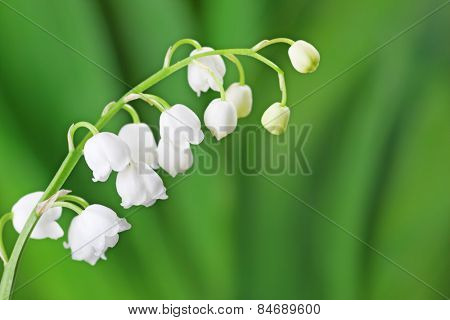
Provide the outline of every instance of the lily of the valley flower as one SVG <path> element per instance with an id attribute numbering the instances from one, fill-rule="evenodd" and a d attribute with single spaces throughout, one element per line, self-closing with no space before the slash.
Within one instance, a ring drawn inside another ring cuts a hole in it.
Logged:
<path id="1" fill-rule="evenodd" d="M 47 210 L 42 214 L 32 232 L 30 237 L 34 239 L 45 239 L 43 238 L 57 239 L 63 236 L 64 231 L 56 221 L 60 218 L 62 211 L 62 207 L 55 207 Z M 20 234 L 28 218 L 38 203 L 44 192 L 34 192 L 24 196 L 12 207 L 13 219 L 13 225 L 16 231 Z"/>
<path id="2" fill-rule="evenodd" d="M 226 70 L 225 63 L 220 55 L 213 55 L 211 56 L 207 56 L 196 59 L 188 65 L 188 82 L 191 88 L 200 96 L 201 92 L 207 92 L 210 88 L 215 91 L 220 91 L 220 89 L 214 78 L 210 73 L 209 70 L 213 72 L 218 81 L 222 84 L 223 80 Z M 208 47 L 204 47 L 202 48 L 193 50 L 190 55 L 191 56 L 202 53 L 213 51 L 213 49 Z M 195 63 L 197 60 L 201 65 Z"/>
<path id="3" fill-rule="evenodd" d="M 74 218 L 71 222 L 68 233 L 68 243 L 64 243 L 65 248 L 71 249 L 73 260 L 85 261 L 94 266 L 100 258 L 106 260 L 105 252 L 116 245 L 119 239 L 118 233 L 131 229 L 131 225 L 124 219 L 119 218 L 114 211 L 102 205 L 95 204 L 89 206 L 79 215 Z"/>
<path id="4" fill-rule="evenodd" d="M 136 163 L 132 162 L 127 168 L 118 173 L 116 183 L 117 192 L 121 196 L 122 200 L 121 204 L 124 208 L 128 208 L 134 205 L 135 206 L 143 205 L 147 207 L 153 205 L 158 200 L 163 200 L 168 198 L 162 179 L 159 176 L 152 168 L 144 163 Z"/>
<path id="5" fill-rule="evenodd" d="M 162 140 L 170 140 L 173 144 L 184 148 L 189 147 L 190 144 L 199 144 L 204 140 L 204 135 L 201 129 L 201 122 L 195 113 L 187 107 L 181 104 L 177 104 L 162 112 L 160 119 L 160 135 Z"/>
<path id="6" fill-rule="evenodd" d="M 216 138 L 218 140 L 223 138 L 235 130 L 237 123 L 237 114 L 236 109 L 232 102 L 224 100 L 218 99 L 214 99 L 208 106 L 205 111 L 204 116 L 204 123 Z"/>
<path id="7" fill-rule="evenodd" d="M 238 118 L 242 118 L 247 116 L 251 112 L 253 99 L 252 98 L 252 93 L 251 88 L 247 85 L 242 85 L 238 83 L 232 83 L 226 91 L 226 97 L 227 101 L 232 102 L 236 110 Z"/>
<path id="8" fill-rule="evenodd" d="M 292 64 L 297 71 L 301 73 L 309 73 L 314 72 L 317 68 L 319 64 L 320 60 L 320 55 L 316 48 L 307 42 L 303 41 L 304 40 L 300 40 L 292 44 L 288 51 L 288 54 Z"/>
<path id="9" fill-rule="evenodd" d="M 157 145 L 154 137 L 148 125 L 144 123 L 130 123 L 123 126 L 119 132 L 118 136 L 127 144 L 130 150 L 131 156 L 132 161 L 136 163 L 143 162 L 151 167 L 151 168 L 156 169 L 158 168 L 157 150 Z"/>
<path id="10" fill-rule="evenodd" d="M 282 134 L 286 129 L 289 121 L 290 113 L 290 109 L 285 106 L 282 107 L 280 103 L 274 103 L 265 111 L 263 115 L 261 120 L 262 124 L 271 134 L 278 135 Z"/>
<path id="11" fill-rule="evenodd" d="M 125 142 L 115 134 L 108 132 L 103 132 L 96 134 L 87 141 L 84 148 L 84 156 L 87 164 L 93 172 L 93 182 L 99 181 L 104 182 L 109 178 L 111 171 L 115 171 L 118 172 L 124 169 L 130 162 L 130 150 Z"/>
<path id="12" fill-rule="evenodd" d="M 193 155 L 191 150 L 189 146 L 184 146 L 176 145 L 168 139 L 160 139 L 158 146 L 158 159 L 160 167 L 170 174 L 173 177 L 180 173 L 184 173 L 186 171 L 192 166 L 193 162 Z"/>

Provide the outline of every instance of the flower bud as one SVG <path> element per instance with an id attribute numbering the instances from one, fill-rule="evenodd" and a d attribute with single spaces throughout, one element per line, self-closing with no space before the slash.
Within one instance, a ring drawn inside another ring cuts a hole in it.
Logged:
<path id="1" fill-rule="evenodd" d="M 130 162 L 130 151 L 126 143 L 115 134 L 108 132 L 102 132 L 97 134 L 96 134 L 87 141 L 84 148 L 84 156 L 87 164 L 93 172 L 93 182 L 99 181 L 103 182 L 107 180 L 112 170 L 118 172 L 124 169 Z"/>
<path id="2" fill-rule="evenodd" d="M 253 99 L 252 98 L 252 93 L 251 88 L 247 85 L 241 85 L 238 83 L 232 83 L 226 91 L 226 97 L 227 101 L 232 102 L 236 110 L 238 118 L 242 118 L 247 116 L 251 112 Z"/>
<path id="3" fill-rule="evenodd" d="M 210 88 L 215 91 L 221 91 L 217 84 L 214 78 L 207 69 L 211 70 L 220 83 L 223 83 L 223 78 L 225 74 L 226 70 L 225 63 L 220 55 L 210 55 L 212 56 L 207 56 L 196 59 L 188 65 L 188 82 L 191 88 L 200 96 L 201 92 L 207 92 Z M 213 51 L 213 49 L 208 47 L 204 47 L 202 48 L 193 50 L 190 55 L 191 56 L 206 52 Z M 208 68 L 206 69 L 200 65 L 196 64 L 195 60 L 203 65 Z"/>
<path id="4" fill-rule="evenodd" d="M 317 68 L 319 64 L 320 60 L 320 55 L 316 48 L 310 44 L 302 40 L 299 40 L 292 44 L 288 51 L 288 54 L 292 64 L 297 71 L 301 73 L 310 73 L 314 72 Z"/>
<path id="5" fill-rule="evenodd" d="M 218 141 L 223 138 L 235 130 L 237 123 L 237 116 L 236 109 L 231 102 L 219 99 L 215 99 L 211 101 L 204 113 L 204 123 L 215 137 Z"/>
<path id="6" fill-rule="evenodd" d="M 60 218 L 62 211 L 62 207 L 54 207 L 47 210 L 42 214 L 32 232 L 30 237 L 34 239 L 45 239 L 43 238 L 57 239 L 63 236 L 64 231 L 56 221 Z M 34 192 L 24 196 L 16 202 L 12 208 L 13 220 L 12 220 L 14 228 L 19 234 L 21 232 L 28 218 L 44 193 L 42 192 Z"/>
<path id="7" fill-rule="evenodd" d="M 287 106 L 282 107 L 280 103 L 274 103 L 265 111 L 262 117 L 261 121 L 262 125 L 272 134 L 277 135 L 281 134 L 286 130 L 288 123 L 290 115 L 290 110 Z"/>
<path id="8" fill-rule="evenodd" d="M 72 259 L 80 261 L 85 261 L 94 266 L 100 258 L 106 260 L 105 252 L 116 245 L 119 239 L 118 233 L 131 229 L 131 225 L 124 219 L 119 218 L 114 211 L 102 205 L 95 204 L 89 206 L 78 215 L 72 219 L 68 233 L 68 242 L 63 244 L 66 249 L 71 249 Z"/>
<path id="9" fill-rule="evenodd" d="M 148 207 L 154 204 L 158 200 L 164 200 L 168 198 L 162 179 L 159 176 L 152 168 L 145 163 L 141 162 L 142 163 L 132 163 L 125 169 L 118 173 L 116 181 L 116 188 L 118 193 L 122 199 L 121 205 L 126 209 L 132 206 L 137 206 L 142 205 Z"/>
<path id="10" fill-rule="evenodd" d="M 144 123 L 129 123 L 122 127 L 118 135 L 128 146 L 130 150 L 131 160 L 136 163 L 143 162 L 151 167 L 151 168 L 156 169 L 158 168 L 157 151 L 157 145 L 154 137 L 148 125 Z"/>

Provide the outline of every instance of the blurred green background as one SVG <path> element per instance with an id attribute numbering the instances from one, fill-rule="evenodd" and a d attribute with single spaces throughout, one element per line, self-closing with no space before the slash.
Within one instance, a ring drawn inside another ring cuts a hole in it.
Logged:
<path id="1" fill-rule="evenodd" d="M 139 210 L 128 219 L 134 228 L 120 236 L 120 243 L 95 267 L 63 257 L 68 253 L 60 240 L 29 241 L 19 268 L 15 287 L 26 285 L 13 294 L 16 299 L 390 299 L 443 298 L 450 295 L 449 272 L 450 150 L 449 32 L 450 10 L 449 5 L 299 104 L 292 110 L 291 123 L 314 126 L 304 149 L 314 174 L 273 176 L 269 178 L 399 264 L 393 264 L 261 176 L 225 175 L 221 167 L 214 177 L 193 173 L 188 178 L 164 176 L 170 199 Z M 169 44 L 188 36 L 215 48 L 250 47 L 264 38 L 285 37 L 310 41 L 320 50 L 322 61 L 317 73 L 305 76 L 295 72 L 288 61 L 286 45 L 273 46 L 261 52 L 285 69 L 290 104 L 301 99 L 442 4 L 443 0 L 414 1 L 400 0 L 281 1 L 257 0 L 84 1 L 80 0 L 24 1 L 0 1 L 0 147 L 0 212 L 7 212 L 22 194 L 45 189 L 66 153 L 66 131 L 73 121 L 95 121 L 106 103 L 120 97 L 128 87 L 94 64 L 98 65 L 133 86 L 160 68 Z M 248 81 L 254 92 L 254 112 L 240 124 L 258 124 L 264 109 L 279 98 L 276 76 L 269 68 L 243 57 Z M 121 209 L 113 175 L 106 184 L 94 183 L 83 159 L 64 186 L 90 201 L 108 205 L 122 216 L 132 211 Z M 151 89 L 171 102 L 184 102 L 200 115 L 215 93 L 197 98 L 187 83 L 185 69 Z M 139 105 L 143 120 L 154 125 L 158 123 L 158 112 Z M 121 112 L 107 130 L 115 131 L 129 119 Z M 9 224 L 4 239 L 11 250 L 16 233 Z M 65 210 L 61 221 L 66 231 L 73 213 Z M 228 83 L 237 77 L 233 66 L 229 65 Z M 214 143 L 213 148 L 224 154 L 225 143 Z M 189 52 L 185 47 L 173 58 L 180 59 Z M 228 161 L 238 164 L 243 159 L 231 157 Z"/>

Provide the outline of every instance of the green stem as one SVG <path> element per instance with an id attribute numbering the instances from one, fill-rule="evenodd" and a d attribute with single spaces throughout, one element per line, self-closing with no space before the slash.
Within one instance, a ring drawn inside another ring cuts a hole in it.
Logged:
<path id="1" fill-rule="evenodd" d="M 124 104 L 122 108 L 123 110 L 127 111 L 130 115 L 132 119 L 133 123 L 138 124 L 140 123 L 140 119 L 138 114 L 134 108 L 130 105 L 128 104 Z"/>
<path id="2" fill-rule="evenodd" d="M 79 205 L 84 209 L 89 206 L 89 203 L 85 200 L 82 198 L 78 196 L 72 195 L 69 194 L 69 195 L 62 196 L 57 199 L 60 201 L 66 201 L 73 202 Z"/>
<path id="3" fill-rule="evenodd" d="M 82 127 L 87 128 L 92 134 L 96 134 L 100 132 L 99 131 L 95 126 L 88 122 L 83 121 L 75 124 L 72 124 L 68 131 L 67 137 L 68 141 L 69 152 L 74 150 L 75 149 L 73 139 L 74 135 L 76 131 L 77 130 Z"/>
<path id="4" fill-rule="evenodd" d="M 0 219 L 0 257 L 3 261 L 5 265 L 8 263 L 8 257 L 3 241 L 3 229 L 5 224 L 10 220 L 12 220 L 12 212 L 11 212 L 3 215 Z"/>
<path id="5" fill-rule="evenodd" d="M 136 124 L 140 123 L 140 119 L 138 114 L 136 110 L 130 105 L 128 104 L 124 104 L 122 107 L 123 110 L 127 112 L 128 112 L 132 119 L 133 123 L 137 123 Z M 105 107 L 102 112 L 102 115 L 106 114 L 115 102 L 109 102 Z"/>
<path id="6" fill-rule="evenodd" d="M 162 80 L 186 66 L 195 59 L 206 56 L 230 54 L 250 56 L 259 60 L 268 65 L 277 72 L 282 74 L 282 70 L 268 60 L 258 55 L 252 49 L 224 49 L 222 50 L 216 50 L 202 53 L 188 57 L 168 67 L 161 69 L 129 91 L 121 98 L 113 104 L 108 112 L 101 116 L 95 125 L 96 129 L 99 130 L 106 126 L 113 117 L 123 106 L 126 102 L 126 97 L 131 94 L 140 94 Z M 36 214 L 31 213 L 18 237 L 8 262 L 5 266 L 0 285 L 0 299 L 8 299 L 11 297 L 17 266 L 21 256 L 24 247 L 38 219 Z M 88 139 L 92 137 L 94 132 L 89 132 L 75 148 L 69 152 L 64 160 L 42 196 L 41 201 L 45 200 L 60 190 L 82 156 L 84 146 Z"/>
<path id="7" fill-rule="evenodd" d="M 82 213 L 83 209 L 82 209 L 76 205 L 72 203 L 61 201 L 57 201 L 51 206 L 54 207 L 62 207 L 67 208 L 75 212 L 79 215 Z"/>
<path id="8" fill-rule="evenodd" d="M 181 39 L 172 45 L 168 50 L 166 54 L 163 66 L 163 68 L 166 68 L 170 66 L 170 64 L 172 56 L 177 49 L 181 46 L 187 44 L 192 46 L 196 49 L 200 49 L 201 47 L 200 43 L 193 39 Z"/>
<path id="9" fill-rule="evenodd" d="M 245 83 L 245 74 L 244 69 L 241 63 L 238 58 L 234 55 L 233 54 L 232 54 L 225 55 L 226 58 L 235 64 L 238 70 L 239 74 L 240 81 L 240 85 L 244 85 Z"/>
<path id="10" fill-rule="evenodd" d="M 141 99 L 149 104 L 154 106 L 156 107 L 162 112 L 165 110 L 170 108 L 171 107 L 169 103 L 163 99 L 158 96 L 149 94 L 141 94 Z"/>
<path id="11" fill-rule="evenodd" d="M 296 42 L 288 38 L 274 38 L 276 39 L 268 40 L 264 40 L 255 45 L 252 49 L 255 53 L 256 52 L 264 48 L 273 44 L 280 43 L 285 43 L 291 45 L 295 43 Z"/>

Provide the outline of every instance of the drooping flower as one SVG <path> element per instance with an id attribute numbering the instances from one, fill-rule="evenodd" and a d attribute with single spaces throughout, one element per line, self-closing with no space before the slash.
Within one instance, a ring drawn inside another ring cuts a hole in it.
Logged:
<path id="1" fill-rule="evenodd" d="M 235 130 L 237 123 L 237 114 L 235 106 L 230 102 L 225 100 L 217 99 L 213 99 L 208 106 L 205 111 L 204 116 L 204 123 L 216 138 L 218 140 L 223 138 Z"/>
<path id="2" fill-rule="evenodd" d="M 286 129 L 289 121 L 290 113 L 290 109 L 284 105 L 283 107 L 278 102 L 271 105 L 264 113 L 261 120 L 262 125 L 268 130 L 271 134 L 278 135 L 282 134 Z"/>
<path id="3" fill-rule="evenodd" d="M 125 208 L 130 208 L 128 207 L 143 205 L 147 207 L 153 205 L 158 200 L 163 200 L 168 198 L 162 179 L 159 176 L 151 167 L 144 163 L 136 163 L 132 162 L 128 167 L 118 173 L 116 183 L 117 190 L 122 199 L 121 205 Z"/>
<path id="4" fill-rule="evenodd" d="M 160 139 L 158 146 L 158 159 L 160 167 L 170 174 L 173 178 L 179 173 L 183 173 L 191 167 L 193 163 L 193 155 L 191 150 L 189 146 L 180 146 L 173 143 L 168 139 Z"/>
<path id="5" fill-rule="evenodd" d="M 207 92 L 210 88 L 215 91 L 221 91 L 213 76 L 211 75 L 209 69 L 213 72 L 217 80 L 222 84 L 223 80 L 226 70 L 225 63 L 220 55 L 213 55 L 211 56 L 207 56 L 196 59 L 188 65 L 188 81 L 191 88 L 200 96 L 201 92 Z M 190 55 L 191 56 L 202 53 L 213 51 L 213 49 L 208 47 L 202 47 L 202 48 L 193 50 Z M 199 64 L 195 63 L 196 60 Z"/>
<path id="6" fill-rule="evenodd" d="M 147 124 L 143 123 L 130 123 L 123 126 L 119 132 L 118 136 L 127 144 L 130 150 L 131 160 L 136 163 L 143 162 L 151 167 L 151 168 L 156 169 L 158 168 L 157 151 L 157 145 L 154 137 L 152 132 Z"/>
<path id="7" fill-rule="evenodd" d="M 204 140 L 204 135 L 201 129 L 201 123 L 198 117 L 192 110 L 185 106 L 180 104 L 177 104 L 162 112 L 160 119 L 160 133 L 161 139 L 169 140 L 176 145 L 184 148 L 189 146 L 189 144 L 199 144 Z"/>
<path id="8" fill-rule="evenodd" d="M 84 156 L 87 164 L 93 172 L 93 181 L 96 182 L 98 181 L 105 182 L 109 177 L 112 170 L 118 172 L 124 169 L 130 162 L 130 152 L 129 148 L 125 142 L 115 134 L 108 132 L 103 132 L 96 134 L 87 141 L 84 148 Z"/>
<path id="9" fill-rule="evenodd" d="M 64 231 L 56 221 L 60 218 L 62 211 L 62 207 L 55 207 L 48 209 L 41 215 L 32 232 L 30 237 L 34 239 L 43 239 L 48 238 L 53 239 L 57 239 L 63 236 Z M 13 225 L 16 231 L 20 234 L 28 218 L 38 203 L 44 193 L 42 192 L 34 192 L 24 196 L 17 201 L 12 208 L 13 220 Z"/>
<path id="10" fill-rule="evenodd" d="M 226 100 L 232 102 L 236 109 L 238 118 L 242 118 L 247 116 L 251 112 L 253 99 L 252 96 L 252 92 L 251 88 L 247 85 L 242 85 L 238 83 L 232 83 L 226 91 Z"/>
<path id="11" fill-rule="evenodd" d="M 320 55 L 317 49 L 309 43 L 302 40 L 299 40 L 292 44 L 288 51 L 288 54 L 292 64 L 297 71 L 301 73 L 309 73 L 314 72 L 317 68 L 319 64 L 320 60 Z"/>
<path id="12" fill-rule="evenodd" d="M 119 239 L 118 233 L 131 229 L 131 225 L 124 219 L 119 218 L 114 211 L 104 206 L 97 204 L 89 206 L 78 215 L 72 219 L 68 233 L 68 242 L 64 243 L 64 247 L 71 250 L 73 260 L 84 261 L 94 266 L 100 258 L 106 260 L 105 252 L 116 245 Z"/>

